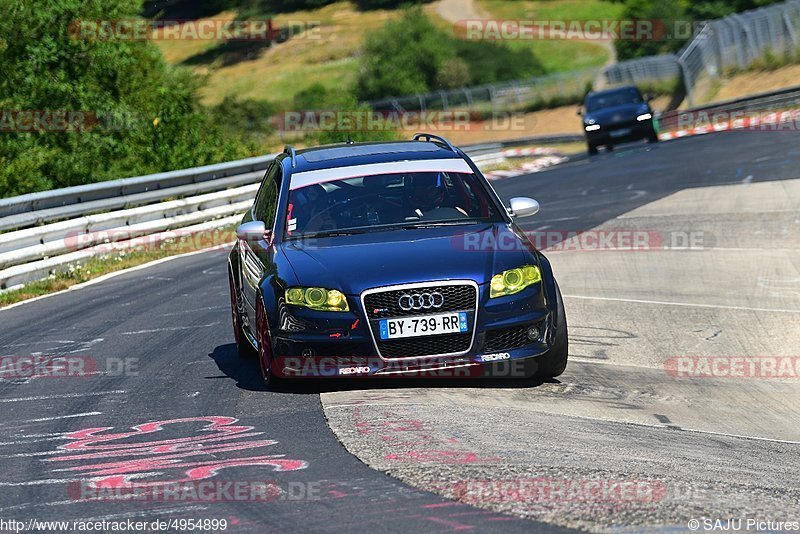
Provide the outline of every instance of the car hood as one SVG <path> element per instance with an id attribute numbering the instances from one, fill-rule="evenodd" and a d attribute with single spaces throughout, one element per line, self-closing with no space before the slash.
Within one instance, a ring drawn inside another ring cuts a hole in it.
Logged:
<path id="1" fill-rule="evenodd" d="M 446 227 L 378 232 L 348 236 L 321 238 L 284 242 L 281 247 L 300 285 L 336 288 L 347 294 L 357 295 L 368 288 L 425 281 L 453 279 L 469 279 L 481 284 L 488 282 L 494 274 L 535 261 L 529 243 L 516 232 L 513 226 L 503 223 L 470 226 Z"/>

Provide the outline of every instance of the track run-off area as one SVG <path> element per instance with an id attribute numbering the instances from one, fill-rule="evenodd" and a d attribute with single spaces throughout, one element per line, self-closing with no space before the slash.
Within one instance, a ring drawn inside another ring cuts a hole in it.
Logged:
<path id="1" fill-rule="evenodd" d="M 450 532 L 542 532 L 559 531 L 688 532 L 705 521 L 797 522 L 800 516 L 800 147 L 793 132 L 722 132 L 650 145 L 632 145 L 589 158 L 580 156 L 544 172 L 496 181 L 492 184 L 503 199 L 529 195 L 542 203 L 539 215 L 521 221 L 523 229 L 543 240 L 564 297 L 570 329 L 570 363 L 561 378 L 547 382 L 404 379 L 301 384 L 291 391 L 265 391 L 256 362 L 239 358 L 233 346 L 224 250 L 179 257 L 0 312 L 0 357 L 63 361 L 81 371 L 42 376 L 2 376 L 0 383 L 0 519 L 90 521 L 223 520 L 229 532 Z M 89 491 L 86 481 L 111 488 L 120 481 L 210 483 L 218 498 L 153 492 L 140 499 Z M 225 483 L 245 487 L 240 494 L 224 489 Z"/>

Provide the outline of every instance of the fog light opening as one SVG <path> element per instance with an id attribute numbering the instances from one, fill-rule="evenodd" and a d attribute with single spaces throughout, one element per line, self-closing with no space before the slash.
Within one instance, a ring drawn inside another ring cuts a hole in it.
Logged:
<path id="1" fill-rule="evenodd" d="M 534 341 L 538 340 L 540 336 L 540 332 L 538 327 L 535 325 L 531 325 L 527 330 L 526 334 L 529 340 Z"/>

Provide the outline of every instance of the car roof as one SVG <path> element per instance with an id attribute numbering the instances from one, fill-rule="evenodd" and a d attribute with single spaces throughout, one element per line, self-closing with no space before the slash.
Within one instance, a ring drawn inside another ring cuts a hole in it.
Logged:
<path id="1" fill-rule="evenodd" d="M 294 173 L 349 166 L 394 162 L 407 160 L 412 161 L 438 159 L 463 159 L 460 154 L 438 143 L 426 141 L 397 141 L 389 142 L 355 143 L 327 145 L 299 150 L 296 153 L 296 164 L 292 171 Z"/>

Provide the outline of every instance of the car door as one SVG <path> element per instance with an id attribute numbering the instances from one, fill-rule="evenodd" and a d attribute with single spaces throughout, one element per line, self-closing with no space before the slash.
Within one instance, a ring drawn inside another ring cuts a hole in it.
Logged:
<path id="1" fill-rule="evenodd" d="M 240 240 L 242 291 L 245 304 L 245 314 L 244 321 L 251 334 L 255 337 L 256 311 L 256 302 L 259 286 L 266 273 L 274 272 L 273 253 L 271 236 L 274 229 L 279 191 L 282 173 L 281 161 L 277 160 L 268 169 L 258 193 L 251 214 L 252 220 L 260 220 L 264 222 L 269 235 L 267 239 L 249 242 Z"/>

